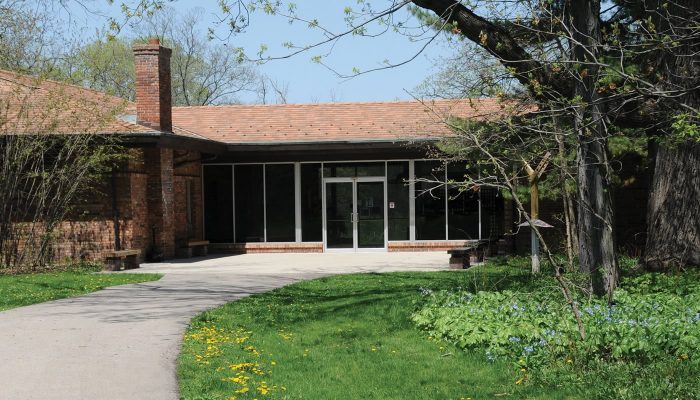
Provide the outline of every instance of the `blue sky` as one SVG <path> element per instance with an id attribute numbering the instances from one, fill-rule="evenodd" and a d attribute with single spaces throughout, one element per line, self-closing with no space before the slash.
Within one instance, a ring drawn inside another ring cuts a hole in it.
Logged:
<path id="1" fill-rule="evenodd" d="M 297 55 L 289 59 L 269 61 L 260 67 L 260 71 L 279 83 L 288 84 L 288 102 L 293 103 L 340 101 L 382 101 L 412 98 L 416 86 L 435 70 L 433 65 L 439 56 L 449 54 L 450 50 L 443 37 L 439 37 L 411 62 L 399 67 L 368 73 L 349 79 L 340 78 L 323 66 L 313 62 L 311 57 L 322 54 L 330 54 L 323 61 L 342 74 L 352 74 L 354 68 L 364 71 L 381 66 L 385 60 L 395 63 L 403 61 L 415 55 L 426 44 L 424 40 L 412 41 L 406 36 L 389 31 L 375 38 L 350 36 L 335 44 L 333 48 L 327 46 Z M 322 39 L 320 32 L 300 23 L 289 24 L 284 17 L 267 15 L 258 12 L 251 15 L 250 24 L 246 31 L 229 38 L 227 45 L 244 48 L 247 54 L 254 57 L 262 44 L 268 45 L 268 56 L 280 56 L 290 53 L 280 44 L 290 41 L 297 45 L 312 44 Z M 321 24 L 335 32 L 346 30 L 343 11 L 346 6 L 356 6 L 355 0 L 341 1 L 306 0 L 297 2 L 299 15 L 317 19 Z M 73 5 L 70 11 L 74 26 L 86 37 L 90 37 L 98 28 L 106 24 L 106 20 Z M 215 1 L 177 0 L 170 4 L 179 14 L 197 7 L 203 8 L 207 23 L 202 30 L 215 25 L 216 16 L 221 14 Z M 103 15 L 120 18 L 119 4 L 110 5 L 104 0 L 98 0 L 88 5 Z M 417 22 L 403 10 L 395 16 L 416 27 Z M 254 96 L 241 99 L 247 102 L 256 101 Z M 372 32 L 378 32 L 381 28 L 372 24 Z M 376 7 L 383 6 L 386 2 L 375 3 Z M 433 35 L 429 32 L 424 39 Z"/>

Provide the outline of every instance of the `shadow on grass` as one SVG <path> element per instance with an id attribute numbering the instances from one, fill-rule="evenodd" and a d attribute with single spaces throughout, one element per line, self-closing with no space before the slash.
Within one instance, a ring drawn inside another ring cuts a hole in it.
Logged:
<path id="1" fill-rule="evenodd" d="M 486 290 L 517 290 L 530 287 L 534 279 L 548 279 L 546 278 L 533 278 L 527 269 L 517 266 L 511 266 L 500 263 L 476 267 L 465 271 L 369 273 L 327 277 L 307 281 L 276 289 L 263 295 L 254 295 L 237 303 L 236 309 L 245 308 L 246 312 L 259 321 L 268 321 L 270 326 L 282 324 L 294 324 L 306 321 L 330 318 L 366 318 L 366 305 L 389 309 L 397 302 L 413 301 L 417 305 L 420 300 L 421 291 L 451 290 L 459 288 L 471 291 Z M 381 318 L 381 315 L 374 315 L 369 318 Z M 209 317 L 205 314 L 200 317 L 204 320 Z M 413 311 L 410 307 L 405 314 Z"/>

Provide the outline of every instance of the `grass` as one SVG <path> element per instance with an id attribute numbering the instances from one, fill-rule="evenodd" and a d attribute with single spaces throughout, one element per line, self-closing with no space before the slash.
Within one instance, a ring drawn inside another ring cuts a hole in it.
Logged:
<path id="1" fill-rule="evenodd" d="M 62 271 L 30 274 L 6 275 L 0 275 L 0 311 L 9 309 L 68 297 L 83 295 L 103 289 L 110 286 L 144 282 L 160 279 L 161 276 L 156 274 L 96 273 L 94 268 L 75 268 Z"/>
<path id="2" fill-rule="evenodd" d="M 194 319 L 186 334 L 178 365 L 181 398 L 190 400 L 219 399 L 410 399 L 474 399 L 492 397 L 539 399 L 566 399 L 575 397 L 566 389 L 516 385 L 519 370 L 511 363 L 486 361 L 483 353 L 465 352 L 441 341 L 430 338 L 416 328 L 409 318 L 421 296 L 419 288 L 435 290 L 463 286 L 499 284 L 505 280 L 515 282 L 528 278 L 518 272 L 511 275 L 503 269 L 486 271 L 476 268 L 469 271 L 452 271 L 425 273 L 357 274 L 308 281 L 244 299 L 204 313 Z"/>

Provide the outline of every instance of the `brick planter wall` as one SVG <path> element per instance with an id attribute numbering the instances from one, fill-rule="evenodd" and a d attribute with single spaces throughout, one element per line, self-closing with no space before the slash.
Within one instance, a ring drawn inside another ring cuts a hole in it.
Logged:
<path id="1" fill-rule="evenodd" d="M 292 242 L 280 242 L 278 243 L 248 243 L 226 244 L 210 244 L 209 249 L 210 253 L 235 254 L 262 253 L 319 253 L 323 252 L 323 242 L 304 242 L 300 243 Z"/>

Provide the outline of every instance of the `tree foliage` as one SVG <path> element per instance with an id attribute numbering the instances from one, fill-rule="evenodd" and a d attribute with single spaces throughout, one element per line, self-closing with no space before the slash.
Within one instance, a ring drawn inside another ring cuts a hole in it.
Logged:
<path id="1" fill-rule="evenodd" d="M 0 55 L 0 69 L 39 75 L 51 74 L 61 61 L 63 56 L 73 48 L 74 44 L 67 33 L 52 16 L 52 7 L 42 2 L 28 2 L 24 0 L 0 0 Z"/>
<path id="2" fill-rule="evenodd" d="M 216 104 L 229 104 L 238 102 L 237 95 L 246 92 L 254 92 L 258 90 L 259 78 L 253 66 L 243 61 L 221 44 L 209 41 L 199 27 L 201 23 L 201 12 L 193 11 L 181 18 L 170 9 L 153 15 L 141 23 L 134 39 L 104 36 L 82 47 L 66 64 L 65 79 L 98 90 L 131 100 L 135 99 L 134 76 L 134 63 L 131 49 L 133 44 L 146 42 L 149 37 L 158 37 L 163 45 L 172 49 L 171 64 L 173 105 L 196 106 Z"/>

